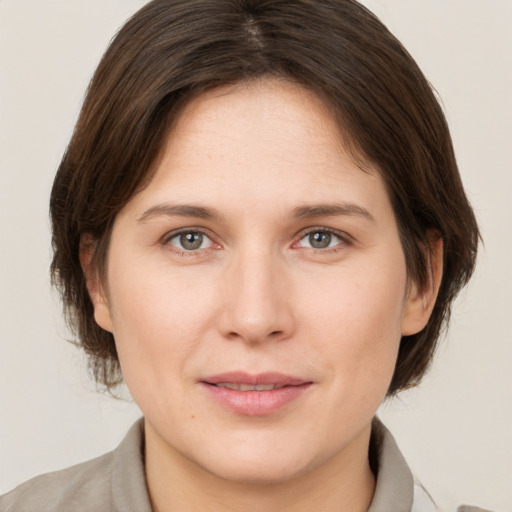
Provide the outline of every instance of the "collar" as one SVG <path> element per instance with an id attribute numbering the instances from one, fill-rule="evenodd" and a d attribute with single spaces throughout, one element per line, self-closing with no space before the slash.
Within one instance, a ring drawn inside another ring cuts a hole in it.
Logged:
<path id="1" fill-rule="evenodd" d="M 142 417 L 132 426 L 121 443 L 114 451 L 114 457 L 111 484 L 112 500 L 115 512 L 153 512 L 150 501 L 146 485 L 144 463 L 144 420 Z"/>
<path id="2" fill-rule="evenodd" d="M 376 486 L 374 496 L 368 512 L 388 512 L 392 510 L 396 512 L 411 512 L 414 496 L 414 480 L 410 470 L 392 435 L 376 416 L 372 424 L 371 445 L 375 446 L 377 464 Z"/>

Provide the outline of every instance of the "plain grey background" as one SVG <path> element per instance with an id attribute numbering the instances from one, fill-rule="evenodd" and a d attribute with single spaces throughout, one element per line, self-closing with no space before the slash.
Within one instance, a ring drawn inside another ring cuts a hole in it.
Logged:
<path id="1" fill-rule="evenodd" d="M 512 2 L 508 0 L 368 0 L 364 3 L 376 12 L 406 46 L 440 94 L 450 124 L 463 180 L 477 214 L 485 241 L 475 279 L 454 307 L 451 327 L 440 348 L 435 366 L 419 388 L 408 392 L 381 408 L 381 416 L 391 429 L 417 476 L 442 506 L 452 507 L 461 500 L 500 511 L 512 511 L 512 386 L 510 381 L 512 298 L 512 168 L 510 155 L 512 144 Z M 72 131 L 87 83 L 107 44 L 124 20 L 145 2 L 141 0 L 0 0 L 0 493 L 32 476 L 85 460 L 111 449 L 122 437 L 132 421 L 140 415 L 135 405 L 97 394 L 86 373 L 82 354 L 66 341 L 57 295 L 51 292 L 48 275 L 50 256 L 47 204 L 53 176 Z"/>

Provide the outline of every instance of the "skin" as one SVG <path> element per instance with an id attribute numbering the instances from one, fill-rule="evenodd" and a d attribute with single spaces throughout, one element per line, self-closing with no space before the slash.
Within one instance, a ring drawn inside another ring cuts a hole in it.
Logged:
<path id="1" fill-rule="evenodd" d="M 382 179 L 376 171 L 363 172 L 344 151 L 342 138 L 329 111 L 313 94 L 285 81 L 269 79 L 204 94 L 188 104 L 169 136 L 151 182 L 126 205 L 116 218 L 108 255 L 107 280 L 103 288 L 89 271 L 89 287 L 98 324 L 114 334 L 125 381 L 145 417 L 147 484 L 156 512 L 209 510 L 280 511 L 366 511 L 376 485 L 368 464 L 368 447 L 372 418 L 386 394 L 393 373 L 401 336 L 419 331 L 426 324 L 435 298 L 436 282 L 420 290 L 408 280 L 395 217 Z M 270 415 L 252 416 L 235 413 L 213 401 L 200 382 L 207 376 L 235 370 L 254 374 L 273 370 L 313 382 L 299 398 Z M 204 233 L 199 249 L 184 247 L 181 232 Z M 192 210 L 176 212 L 175 206 L 197 205 L 216 215 L 208 218 Z M 315 237 L 330 242 L 324 247 L 314 247 Z M 83 260 L 86 273 L 91 255 L 84 253 Z"/>

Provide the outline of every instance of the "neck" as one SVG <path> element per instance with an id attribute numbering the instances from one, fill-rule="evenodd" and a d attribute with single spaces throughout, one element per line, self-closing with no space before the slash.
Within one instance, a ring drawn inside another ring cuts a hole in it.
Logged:
<path id="1" fill-rule="evenodd" d="M 207 510 L 213 512 L 304 512 L 314 510 L 325 512 L 366 512 L 371 502 L 375 487 L 375 479 L 368 462 L 368 449 L 370 433 L 370 426 L 363 431 L 342 453 L 338 453 L 322 465 L 288 480 L 275 483 L 252 483 L 227 480 L 206 470 L 174 450 L 146 423 L 146 479 L 154 512 L 169 512 L 177 510 L 184 512 L 197 512 Z"/>

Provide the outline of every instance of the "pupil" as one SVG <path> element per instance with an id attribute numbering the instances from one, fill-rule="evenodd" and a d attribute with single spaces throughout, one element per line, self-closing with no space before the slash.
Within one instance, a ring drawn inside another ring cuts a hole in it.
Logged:
<path id="1" fill-rule="evenodd" d="M 317 233 L 312 233 L 309 237 L 311 246 L 318 249 L 325 248 L 329 246 L 332 238 L 329 233 L 315 232 Z"/>
<path id="2" fill-rule="evenodd" d="M 203 235 L 200 233 L 188 233 L 180 235 L 180 242 L 183 247 L 188 250 L 193 250 L 198 249 L 201 247 L 203 240 Z"/>

